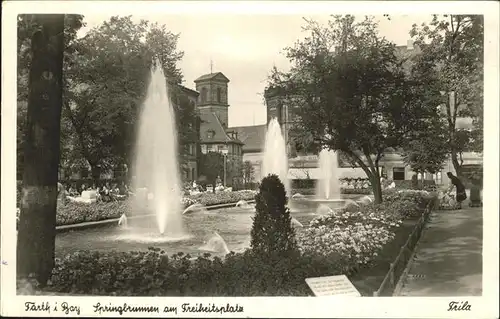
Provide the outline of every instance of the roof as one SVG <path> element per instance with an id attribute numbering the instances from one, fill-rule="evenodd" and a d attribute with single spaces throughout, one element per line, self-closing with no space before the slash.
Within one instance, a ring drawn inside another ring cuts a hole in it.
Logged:
<path id="1" fill-rule="evenodd" d="M 228 135 L 226 130 L 223 126 L 220 120 L 217 115 L 209 110 L 200 109 L 200 113 L 199 114 L 201 122 L 200 127 L 200 143 L 232 143 L 243 144 L 240 140 L 236 138 L 232 138 Z M 212 131 L 214 134 L 212 138 L 208 138 L 208 131 Z M 227 130 L 231 132 L 231 129 Z"/>
<path id="2" fill-rule="evenodd" d="M 214 80 L 219 80 L 228 83 L 229 81 L 229 80 L 224 74 L 220 72 L 215 72 L 217 73 L 212 73 L 203 75 L 198 78 L 194 81 L 195 83 L 203 81 Z"/>
<path id="3" fill-rule="evenodd" d="M 178 85 L 180 89 L 189 95 L 191 95 L 197 97 L 199 96 L 199 92 L 186 87 L 181 85 Z"/>
<path id="4" fill-rule="evenodd" d="M 230 128 L 237 132 L 239 140 L 244 144 L 243 148 L 243 152 L 261 152 L 264 148 L 265 138 L 267 127 L 264 123 L 264 125 L 260 125 L 240 127 L 236 127 Z"/>

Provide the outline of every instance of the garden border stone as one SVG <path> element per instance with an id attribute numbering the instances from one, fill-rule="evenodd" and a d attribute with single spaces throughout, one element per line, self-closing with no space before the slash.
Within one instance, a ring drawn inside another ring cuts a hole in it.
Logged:
<path id="1" fill-rule="evenodd" d="M 74 224 L 56 226 L 56 233 L 60 233 L 65 232 L 76 230 L 80 230 L 99 227 L 103 227 L 112 224 L 117 224 L 120 218 L 114 218 L 110 219 L 106 219 L 97 221 L 85 222 Z M 236 202 L 232 203 L 228 203 L 220 204 L 205 206 L 205 210 L 212 210 L 224 208 L 229 208 L 234 207 L 238 203 Z M 143 215 L 137 216 L 131 216 L 127 218 L 130 220 L 143 218 L 155 216 L 154 214 L 147 214 Z M 248 200 L 247 203 L 254 203 L 256 200 Z"/>
<path id="2" fill-rule="evenodd" d="M 431 201 L 426 207 L 419 220 L 405 243 L 401 248 L 399 253 L 395 259 L 390 265 L 389 269 L 377 291 L 372 292 L 374 297 L 387 296 L 392 296 L 397 288 L 402 277 L 407 268 L 408 265 L 414 255 L 416 247 L 420 239 L 423 230 L 429 219 L 431 211 L 432 212 L 435 205 L 434 201 Z"/>

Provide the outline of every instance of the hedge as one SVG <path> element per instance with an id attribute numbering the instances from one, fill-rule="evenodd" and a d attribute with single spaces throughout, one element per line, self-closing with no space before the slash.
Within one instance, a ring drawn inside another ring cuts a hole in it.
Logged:
<path id="1" fill-rule="evenodd" d="M 223 258 L 215 257 L 207 254 L 194 258 L 181 252 L 170 256 L 160 249 L 151 247 L 146 251 L 119 252 L 113 251 L 102 252 L 85 250 L 70 254 L 61 259 L 56 259 L 53 275 L 46 290 L 62 293 L 128 296 L 304 296 L 313 295 L 305 282 L 304 278 L 344 274 L 361 282 L 370 276 L 370 268 L 378 266 L 377 262 L 383 262 L 385 268 L 387 260 L 393 260 L 406 240 L 405 236 L 395 236 L 393 240 L 385 245 L 391 246 L 389 251 L 381 251 L 384 256 L 383 260 L 375 259 L 368 265 L 355 260 L 297 251 L 286 256 L 278 255 L 268 255 L 264 257 L 249 250 L 241 253 L 230 253 Z M 372 204 L 366 205 L 362 210 L 369 214 L 383 211 L 385 215 L 403 220 L 422 213 L 421 207 L 436 197 L 421 192 L 403 192 L 391 191 L 384 194 L 386 202 L 380 205 Z M 346 215 L 355 226 L 363 222 L 362 216 Z M 329 220 L 324 218 L 318 228 L 328 227 Z M 400 210 L 403 205 L 411 205 L 411 210 Z"/>

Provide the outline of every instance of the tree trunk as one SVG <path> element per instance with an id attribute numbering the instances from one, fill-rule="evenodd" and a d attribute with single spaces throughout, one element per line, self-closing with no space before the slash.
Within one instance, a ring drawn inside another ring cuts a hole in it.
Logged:
<path id="1" fill-rule="evenodd" d="M 23 194 L 18 234 L 17 257 L 17 275 L 23 277 L 34 274 L 41 285 L 45 285 L 51 274 L 54 263 L 58 171 L 60 152 L 60 123 L 62 104 L 62 79 L 64 39 L 63 35 L 64 23 L 64 15 L 37 15 L 40 21 L 41 29 L 34 33 L 31 41 L 32 47 L 32 58 L 29 79 L 29 90 L 26 135 L 23 182 Z"/>
<path id="2" fill-rule="evenodd" d="M 93 181 L 97 186 L 97 184 L 100 179 L 101 171 L 101 167 L 98 165 L 92 165 L 91 163 L 91 176 L 93 180 Z"/>
<path id="3" fill-rule="evenodd" d="M 371 173 L 373 174 L 371 178 L 370 178 L 372 186 L 372 190 L 374 195 L 374 202 L 378 204 L 382 203 L 382 190 L 380 180 L 380 178 L 376 172 L 375 173 Z"/>

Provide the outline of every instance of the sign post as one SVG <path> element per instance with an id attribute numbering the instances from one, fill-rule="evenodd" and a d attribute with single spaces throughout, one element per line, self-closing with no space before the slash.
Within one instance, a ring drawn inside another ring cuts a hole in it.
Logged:
<path id="1" fill-rule="evenodd" d="M 315 296 L 336 296 L 357 297 L 361 297 L 361 294 L 359 292 L 345 275 L 339 275 L 335 276 L 331 276 L 310 278 L 306 278 L 305 280 L 307 284 L 313 292 Z"/>

